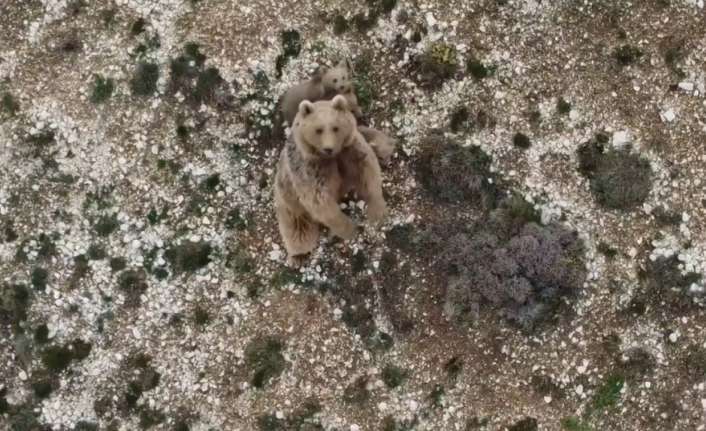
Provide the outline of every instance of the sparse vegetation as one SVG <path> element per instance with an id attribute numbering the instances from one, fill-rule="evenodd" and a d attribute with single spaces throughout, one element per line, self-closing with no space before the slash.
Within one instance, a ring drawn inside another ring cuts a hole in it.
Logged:
<path id="1" fill-rule="evenodd" d="M 381 378 L 385 384 L 388 388 L 393 389 L 398 387 L 403 384 L 408 377 L 408 372 L 397 366 L 393 365 L 388 365 L 383 368 L 381 374 Z"/>
<path id="2" fill-rule="evenodd" d="M 118 287 L 126 297 L 126 305 L 130 307 L 135 307 L 140 305 L 140 297 L 147 289 L 146 277 L 143 270 L 130 270 L 120 273 L 118 279 Z"/>
<path id="3" fill-rule="evenodd" d="M 4 93 L 2 99 L 0 103 L 4 111 L 11 116 L 13 116 L 18 112 L 20 108 L 19 104 L 11 93 Z"/>
<path id="4" fill-rule="evenodd" d="M 572 108 L 571 104 L 562 97 L 560 97 L 559 99 L 558 97 L 556 108 L 558 114 L 563 115 L 567 115 L 571 112 L 571 108 Z"/>
<path id="5" fill-rule="evenodd" d="M 430 88 L 438 88 L 447 80 L 453 77 L 456 73 L 458 69 L 458 54 L 454 46 L 439 42 L 437 42 L 428 46 L 424 53 L 419 56 L 414 63 L 414 71 L 417 75 L 420 82 L 423 86 Z"/>
<path id="6" fill-rule="evenodd" d="M 114 82 L 112 78 L 107 78 L 100 75 L 94 75 L 94 81 L 92 91 L 90 98 L 91 102 L 98 104 L 102 103 L 108 100 L 112 95 L 114 91 L 115 86 Z"/>
<path id="7" fill-rule="evenodd" d="M 627 211 L 635 209 L 647 199 L 652 187 L 652 171 L 649 161 L 631 152 L 627 149 L 613 149 L 605 151 L 604 146 L 599 138 L 582 144 L 578 149 L 579 171 L 590 179 L 591 190 L 599 203 L 607 208 Z"/>
<path id="8" fill-rule="evenodd" d="M 152 96 L 157 90 L 157 82 L 159 78 L 159 67 L 157 64 L 145 62 L 142 62 L 138 64 L 130 84 L 133 94 L 139 96 Z"/>
<path id="9" fill-rule="evenodd" d="M 538 431 L 538 423 L 536 419 L 531 417 L 527 417 L 520 420 L 514 424 L 508 427 L 508 431 Z"/>
<path id="10" fill-rule="evenodd" d="M 447 203 L 483 202 L 487 205 L 493 206 L 497 198 L 497 184 L 496 177 L 490 170 L 491 158 L 477 146 L 462 147 L 454 142 L 445 138 L 439 134 L 432 134 L 422 143 L 419 157 L 416 166 L 416 174 L 421 184 L 431 197 Z"/>
<path id="11" fill-rule="evenodd" d="M 103 216 L 98 220 L 94 226 L 94 229 L 97 234 L 102 237 L 107 237 L 109 236 L 118 229 L 120 225 L 118 221 L 116 216 L 114 215 L 107 215 Z"/>
<path id="12" fill-rule="evenodd" d="M 178 273 L 191 272 L 195 272 L 209 264 L 211 261 L 211 254 L 213 250 L 212 246 L 207 242 L 198 242 L 186 241 L 165 251 L 165 257 L 169 262 L 174 270 Z"/>
<path id="13" fill-rule="evenodd" d="M 529 137 L 522 133 L 519 133 L 519 132 L 514 135 L 513 140 L 513 145 L 517 148 L 522 149 L 526 149 L 530 148 L 531 144 Z"/>
<path id="14" fill-rule="evenodd" d="M 450 127 L 452 132 L 456 133 L 470 129 L 472 125 L 470 118 L 470 113 L 467 108 L 462 106 L 453 111 L 450 118 Z"/>
<path id="15" fill-rule="evenodd" d="M 625 44 L 613 50 L 613 57 L 617 62 L 621 66 L 627 66 L 633 64 L 639 60 L 643 56 L 643 52 L 638 48 L 634 46 Z"/>
<path id="16" fill-rule="evenodd" d="M 642 275 L 642 281 L 644 288 L 642 295 L 644 299 L 658 306 L 671 306 L 674 310 L 693 303 L 694 294 L 690 290 L 690 286 L 695 283 L 699 283 L 702 279 L 702 275 L 695 272 L 685 272 L 681 269 L 681 265 L 678 256 L 674 255 L 670 257 L 659 257 L 647 260 L 645 272 Z"/>
<path id="17" fill-rule="evenodd" d="M 282 76 L 282 71 L 291 58 L 295 58 L 300 55 L 302 43 L 300 33 L 295 30 L 286 30 L 281 33 L 282 50 L 282 54 L 277 57 L 276 62 L 276 77 L 279 78 Z"/>
<path id="18" fill-rule="evenodd" d="M 79 339 L 77 339 L 67 345 L 54 345 L 45 348 L 41 354 L 41 361 L 48 371 L 55 373 L 60 373 L 68 368 L 73 361 L 81 361 L 87 357 L 90 353 L 92 346 Z"/>
<path id="19" fill-rule="evenodd" d="M 486 78 L 492 75 L 494 71 L 494 68 L 490 68 L 485 65 L 479 60 L 471 56 L 466 63 L 466 70 L 471 76 L 477 80 L 481 80 Z"/>
<path id="20" fill-rule="evenodd" d="M 607 377 L 603 384 L 598 388 L 592 400 L 591 406 L 593 411 L 600 412 L 613 407 L 618 404 L 625 381 L 624 377 L 617 375 L 612 375 Z"/>
<path id="21" fill-rule="evenodd" d="M 445 310 L 447 317 L 459 323 L 477 321 L 482 308 L 498 309 L 500 314 L 526 331 L 531 331 L 542 323 L 553 319 L 558 313 L 563 299 L 575 296 L 582 288 L 586 270 L 582 262 L 583 249 L 580 241 L 575 234 L 558 225 L 542 226 L 530 222 L 525 224 L 521 223 L 510 227 L 501 225 L 472 237 L 462 234 L 452 237 L 445 247 L 444 261 L 451 272 L 447 288 Z M 505 232 L 509 232 L 509 238 L 501 235 Z"/>
<path id="22" fill-rule="evenodd" d="M 284 370 L 286 363 L 282 353 L 285 348 L 284 342 L 280 338 L 272 336 L 268 336 L 260 338 L 256 338 L 250 341 L 245 352 L 245 360 L 246 364 L 252 371 L 252 376 L 249 382 L 256 388 L 262 388 L 272 380 L 278 377 Z"/>

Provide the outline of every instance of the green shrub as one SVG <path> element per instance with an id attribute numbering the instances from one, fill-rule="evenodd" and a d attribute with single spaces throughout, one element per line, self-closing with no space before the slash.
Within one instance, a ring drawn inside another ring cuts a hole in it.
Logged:
<path id="1" fill-rule="evenodd" d="M 650 193 L 652 185 L 652 171 L 649 162 L 637 155 L 622 151 L 611 151 L 606 154 L 591 180 L 591 188 L 599 203 L 609 208 L 623 210 L 630 210 L 644 203 Z"/>
<path id="2" fill-rule="evenodd" d="M 179 245 L 167 249 L 164 255 L 171 265 L 175 272 L 179 273 L 186 272 L 194 272 L 208 265 L 211 261 L 211 254 L 213 250 L 212 246 L 207 242 L 204 241 L 198 242 L 187 241 Z"/>
<path id="3" fill-rule="evenodd" d="M 251 383 L 255 388 L 262 388 L 271 380 L 277 378 L 284 370 L 286 363 L 282 352 L 286 346 L 280 338 L 272 336 L 267 336 L 260 338 L 254 338 L 247 346 L 245 352 L 245 360 L 246 364 L 253 372 Z"/>
<path id="4" fill-rule="evenodd" d="M 140 96 L 151 96 L 157 91 L 157 82 L 159 78 L 159 67 L 157 64 L 145 62 L 140 62 L 137 67 L 134 75 L 131 81 L 131 87 L 133 94 Z"/>
<path id="5" fill-rule="evenodd" d="M 605 151 L 602 143 L 597 139 L 583 144 L 578 148 L 579 171 L 589 178 L 592 192 L 600 204 L 609 208 L 626 211 L 632 210 L 644 203 L 651 191 L 653 174 L 649 161 L 632 152 L 628 149 L 613 149 Z"/>
<path id="6" fill-rule="evenodd" d="M 518 148 L 523 149 L 527 149 L 531 146 L 531 142 L 529 138 L 524 134 L 519 132 L 514 135 L 513 140 L 513 145 Z"/>
<path id="7" fill-rule="evenodd" d="M 393 365 L 388 365 L 383 368 L 381 375 L 381 378 L 387 387 L 393 389 L 398 387 L 403 384 L 408 377 L 408 372 L 397 366 Z"/>
<path id="8" fill-rule="evenodd" d="M 18 112 L 20 108 L 19 103 L 15 99 L 11 93 L 5 93 L 2 98 L 1 103 L 2 108 L 11 116 L 13 116 Z"/>
<path id="9" fill-rule="evenodd" d="M 115 87 L 114 82 L 112 78 L 106 78 L 100 75 L 95 75 L 94 80 L 92 92 L 90 98 L 91 102 L 97 104 L 102 103 L 108 100 L 112 96 Z"/>
<path id="10" fill-rule="evenodd" d="M 464 203 L 479 202 L 493 207 L 498 199 L 497 176 L 490 171 L 491 159 L 480 147 L 476 146 L 463 147 L 439 134 L 432 134 L 421 143 L 421 149 L 417 160 L 415 164 L 417 177 L 424 188 L 432 198 L 447 203 Z"/>
<path id="11" fill-rule="evenodd" d="M 634 63 L 640 59 L 643 55 L 643 52 L 638 48 L 631 45 L 626 44 L 619 47 L 615 49 L 612 54 L 613 58 L 617 61 L 620 66 L 626 66 Z"/>
<path id="12" fill-rule="evenodd" d="M 447 80 L 453 77 L 456 73 L 458 69 L 458 54 L 455 47 L 441 42 L 437 42 L 428 46 L 424 53 L 419 56 L 414 63 L 415 68 L 422 85 L 431 88 L 438 88 Z"/>
<path id="13" fill-rule="evenodd" d="M 486 66 L 479 60 L 471 56 L 467 61 L 466 65 L 466 69 L 468 73 L 470 73 L 473 78 L 477 80 L 481 80 L 488 77 L 492 75 L 494 69 Z"/>
<path id="14" fill-rule="evenodd" d="M 619 375 L 610 375 L 606 380 L 598 389 L 593 397 L 591 405 L 592 409 L 599 412 L 605 410 L 605 409 L 614 407 L 620 400 L 622 388 L 623 388 L 625 381 L 624 377 Z"/>

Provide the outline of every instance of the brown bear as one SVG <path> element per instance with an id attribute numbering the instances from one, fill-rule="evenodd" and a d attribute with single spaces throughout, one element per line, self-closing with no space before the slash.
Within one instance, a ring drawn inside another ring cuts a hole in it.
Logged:
<path id="1" fill-rule="evenodd" d="M 280 112 L 283 117 L 275 121 L 281 123 L 283 118 L 291 126 L 298 111 L 300 103 L 305 100 L 313 102 L 324 100 L 329 100 L 340 94 L 344 95 L 353 114 L 359 119 L 363 117 L 352 83 L 353 68 L 348 60 L 343 60 L 332 68 L 319 69 L 309 80 L 299 83 L 288 90 L 282 98 Z M 360 125 L 358 127 L 359 131 L 372 147 L 379 158 L 383 163 L 387 163 L 395 150 L 395 141 L 388 135 L 376 129 Z M 283 132 L 276 135 L 283 136 Z M 275 126 L 280 127 L 280 123 Z"/>
<path id="2" fill-rule="evenodd" d="M 330 101 L 311 102 L 306 100 L 301 102 L 293 124 L 292 133 L 281 153 L 277 168 L 274 191 L 275 207 L 280 231 L 290 264 L 299 264 L 305 256 L 316 248 L 320 237 L 320 225 L 326 226 L 332 234 L 344 239 L 352 239 L 356 230 L 356 224 L 343 213 L 339 205 L 344 196 L 352 192 L 367 203 L 367 218 L 373 222 L 380 222 L 386 213 L 386 205 L 382 193 L 382 180 L 377 156 L 358 130 L 356 120 L 344 96 L 338 95 Z"/>
<path id="3" fill-rule="evenodd" d="M 298 111 L 299 106 L 302 101 L 307 100 L 313 102 L 331 99 L 336 95 L 342 94 L 346 97 L 350 108 L 358 118 L 362 117 L 362 112 L 358 104 L 357 98 L 353 88 L 352 80 L 352 67 L 349 61 L 345 60 L 340 62 L 332 68 L 321 68 L 315 72 L 311 78 L 296 85 L 286 91 L 282 98 L 281 109 L 283 119 L 291 126 Z"/>

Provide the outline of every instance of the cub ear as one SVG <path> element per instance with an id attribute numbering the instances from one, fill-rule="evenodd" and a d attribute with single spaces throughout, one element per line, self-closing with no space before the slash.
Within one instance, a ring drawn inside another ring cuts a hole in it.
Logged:
<path id="1" fill-rule="evenodd" d="M 349 111 L 350 107 L 346 98 L 342 95 L 336 95 L 332 100 L 332 105 L 334 109 L 341 111 Z"/>
<path id="2" fill-rule="evenodd" d="M 303 118 L 311 114 L 314 110 L 314 104 L 307 100 L 305 100 L 300 103 L 299 108 L 299 112 Z"/>

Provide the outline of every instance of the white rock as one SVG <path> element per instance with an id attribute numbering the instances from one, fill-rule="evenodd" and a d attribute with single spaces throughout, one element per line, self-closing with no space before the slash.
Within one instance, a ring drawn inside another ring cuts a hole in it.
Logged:
<path id="1" fill-rule="evenodd" d="M 682 82 L 678 84 L 678 86 L 679 88 L 688 92 L 690 92 L 694 90 L 694 84 L 691 82 Z"/>
<path id="2" fill-rule="evenodd" d="M 281 260 L 282 256 L 282 252 L 279 250 L 271 250 L 269 254 L 269 259 L 273 261 L 277 261 Z"/>
<path id="3" fill-rule="evenodd" d="M 618 148 L 619 148 L 626 145 L 627 144 L 631 141 L 629 134 L 627 131 L 616 131 L 613 135 L 613 145 Z"/>
<path id="4" fill-rule="evenodd" d="M 547 404 L 551 403 L 552 399 L 552 397 L 550 396 L 545 396 L 544 398 L 544 402 Z"/>
<path id="5" fill-rule="evenodd" d="M 669 336 L 669 341 L 673 343 L 676 343 L 678 340 L 680 335 L 678 331 L 673 331 Z"/>
<path id="6" fill-rule="evenodd" d="M 673 109 L 671 108 L 670 108 L 665 111 L 663 111 L 660 115 L 663 121 L 666 122 L 671 122 L 675 120 L 676 119 L 676 115 Z"/>
<path id="7" fill-rule="evenodd" d="M 20 380 L 24 381 L 27 380 L 27 376 L 28 377 L 25 371 L 23 370 L 22 369 L 19 373 L 19 376 Z"/>
<path id="8" fill-rule="evenodd" d="M 575 392 L 579 395 L 582 395 L 584 391 L 584 389 L 582 385 L 580 384 L 575 388 Z"/>
<path id="9" fill-rule="evenodd" d="M 360 431 L 360 427 L 356 424 L 352 424 L 354 425 L 351 425 L 350 430 L 351 431 Z"/>

